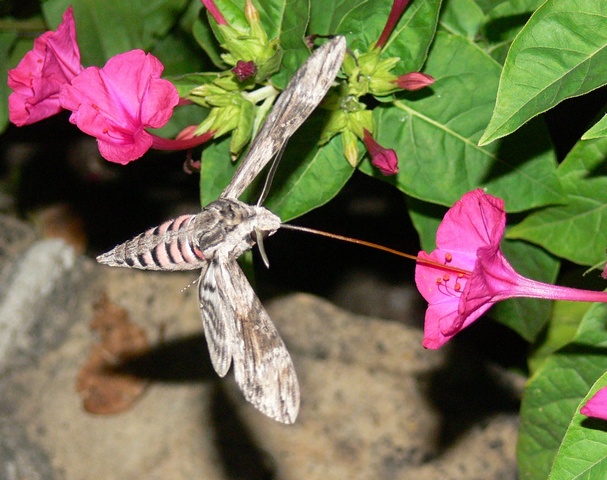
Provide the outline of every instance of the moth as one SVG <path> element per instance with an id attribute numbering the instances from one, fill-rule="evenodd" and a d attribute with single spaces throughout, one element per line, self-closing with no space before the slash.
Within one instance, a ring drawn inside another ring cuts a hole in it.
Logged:
<path id="1" fill-rule="evenodd" d="M 279 97 L 231 181 L 218 198 L 196 215 L 184 215 L 153 228 L 97 257 L 98 262 L 112 266 L 168 271 L 201 269 L 198 285 L 199 303 L 204 331 L 213 367 L 220 377 L 225 376 L 232 363 L 236 381 L 246 399 L 264 414 L 282 423 L 292 424 L 297 417 L 300 401 L 299 385 L 291 358 L 279 334 L 236 261 L 239 256 L 258 242 L 265 261 L 261 239 L 276 232 L 281 226 L 281 219 L 260 205 L 252 206 L 239 201 L 238 197 L 272 158 L 281 153 L 287 141 L 317 106 L 330 88 L 344 59 L 346 48 L 345 37 L 337 36 L 316 50 L 295 74 Z"/>

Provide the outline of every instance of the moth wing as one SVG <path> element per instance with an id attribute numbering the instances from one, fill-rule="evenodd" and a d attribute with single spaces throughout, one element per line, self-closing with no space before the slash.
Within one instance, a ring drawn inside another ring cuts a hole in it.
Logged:
<path id="1" fill-rule="evenodd" d="M 287 141 L 318 105 L 332 85 L 344 59 L 346 51 L 346 41 L 344 36 L 336 36 L 315 51 L 293 76 L 284 90 L 278 98 L 273 108 L 252 143 L 250 148 L 228 186 L 222 192 L 221 197 L 227 197 L 238 198 L 247 187 L 270 160 L 280 151 Z"/>
<path id="2" fill-rule="evenodd" d="M 218 290 L 217 279 L 221 272 L 218 261 L 214 260 L 209 262 L 203 267 L 199 281 L 198 289 L 199 297 L 199 304 L 205 336 L 212 364 L 216 372 L 220 377 L 224 377 L 228 371 L 232 360 L 234 340 L 230 319 L 233 315 L 230 306 Z"/>
<path id="3" fill-rule="evenodd" d="M 233 331 L 232 336 L 235 379 L 247 400 L 266 415 L 280 422 L 289 424 L 295 421 L 299 409 L 300 397 L 298 381 L 291 358 L 282 339 L 239 266 L 235 261 L 218 264 L 220 268 L 216 279 L 218 288 L 225 300 L 233 308 L 232 325 Z"/>

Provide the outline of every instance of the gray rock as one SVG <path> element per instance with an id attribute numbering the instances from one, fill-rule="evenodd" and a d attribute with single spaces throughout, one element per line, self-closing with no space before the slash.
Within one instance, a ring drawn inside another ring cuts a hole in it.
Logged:
<path id="1" fill-rule="evenodd" d="M 218 379 L 211 368 L 202 335 L 195 288 L 181 289 L 196 281 L 196 273 L 161 273 L 107 268 L 75 255 L 62 243 L 41 241 L 21 250 L 7 264 L 6 282 L 0 290 L 1 334 L 0 371 L 0 479 L 86 480 L 91 479 L 303 479 L 514 479 L 517 417 L 513 412 L 493 412 L 460 433 L 448 447 L 441 445 L 440 436 L 446 420 L 431 400 L 427 384 L 448 359 L 449 350 L 425 351 L 421 346 L 421 331 L 404 324 L 350 314 L 313 295 L 295 294 L 268 303 L 268 309 L 292 355 L 301 384 L 302 402 L 299 418 L 293 426 L 278 425 L 247 404 L 232 379 Z M 150 387 L 129 411 L 111 416 L 96 416 L 85 412 L 75 387 L 76 376 L 89 355 L 94 337 L 89 329 L 94 304 L 103 294 L 129 312 L 130 320 L 144 327 L 155 345 L 151 351 L 129 364 L 129 372 L 150 380 Z"/>

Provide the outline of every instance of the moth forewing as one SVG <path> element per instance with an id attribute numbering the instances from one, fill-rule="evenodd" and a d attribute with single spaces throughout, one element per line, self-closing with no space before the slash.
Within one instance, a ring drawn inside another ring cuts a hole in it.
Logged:
<path id="1" fill-rule="evenodd" d="M 328 42 L 314 51 L 305 63 L 294 75 L 283 92 L 279 96 L 273 108 L 252 143 L 250 148 L 230 183 L 222 192 L 221 197 L 239 197 L 245 189 L 270 160 L 275 156 L 322 100 L 333 83 L 345 56 L 346 48 L 346 41 L 344 36 L 336 36 Z"/>

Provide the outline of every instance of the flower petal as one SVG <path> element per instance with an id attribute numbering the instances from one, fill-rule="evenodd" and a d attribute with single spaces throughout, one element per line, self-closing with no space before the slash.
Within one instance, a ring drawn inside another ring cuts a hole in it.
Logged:
<path id="1" fill-rule="evenodd" d="M 80 54 L 76 39 L 75 24 L 72 7 L 69 7 L 64 13 L 62 22 L 54 32 L 46 32 L 35 40 L 33 49 L 26 54 L 16 68 L 8 71 L 8 85 L 13 91 L 9 97 L 9 115 L 11 122 L 18 126 L 31 124 L 51 116 L 61 111 L 59 93 L 63 85 L 69 83 L 83 68 L 80 63 Z"/>
<path id="2" fill-rule="evenodd" d="M 159 128 L 165 125 L 179 101 L 177 90 L 172 83 L 160 78 L 163 68 L 161 62 L 151 54 L 147 54 L 141 50 L 133 50 L 111 58 L 102 69 L 90 66 L 73 79 L 71 85 L 66 85 L 62 88 L 60 99 L 63 107 L 73 112 L 69 120 L 83 131 L 97 138 L 101 154 L 109 161 L 125 164 L 140 157 L 152 146 L 153 140 L 145 128 Z"/>
<path id="3" fill-rule="evenodd" d="M 449 252 L 461 252 L 476 257 L 478 248 L 488 245 L 499 245 L 505 228 L 506 218 L 503 200 L 486 194 L 482 189 L 477 189 L 467 193 L 449 209 L 438 229 L 436 242 L 438 247 Z"/>
<path id="4" fill-rule="evenodd" d="M 580 413 L 586 416 L 600 419 L 607 420 L 607 387 L 603 387 L 581 408 Z"/>

